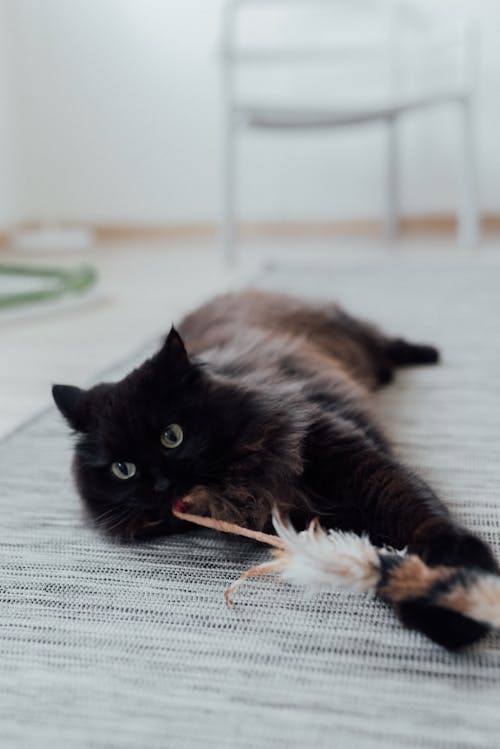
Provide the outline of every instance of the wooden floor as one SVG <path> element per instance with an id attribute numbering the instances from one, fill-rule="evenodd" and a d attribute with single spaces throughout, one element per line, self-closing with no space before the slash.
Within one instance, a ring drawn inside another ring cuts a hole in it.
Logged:
<path id="1" fill-rule="evenodd" d="M 81 253 L 29 255 L 4 251 L 0 253 L 0 262 L 72 265 L 89 262 L 98 268 L 100 279 L 97 289 L 87 298 L 52 308 L 48 305 L 15 317 L 10 313 L 0 314 L 0 436 L 9 432 L 50 402 L 50 385 L 55 382 L 85 385 L 94 375 L 148 340 L 160 335 L 186 310 L 216 292 L 250 282 L 265 263 L 326 264 L 332 269 L 391 256 L 396 264 L 417 256 L 424 262 L 442 262 L 445 257 L 462 255 L 470 260 L 470 253 L 458 251 L 453 240 L 434 237 L 405 239 L 389 248 L 376 239 L 371 240 L 303 238 L 295 240 L 247 240 L 242 248 L 242 259 L 236 271 L 225 269 L 215 244 L 167 243 L 159 239 L 132 243 L 109 243 Z M 481 257 L 500 254 L 500 245 L 491 238 L 477 252 Z"/>

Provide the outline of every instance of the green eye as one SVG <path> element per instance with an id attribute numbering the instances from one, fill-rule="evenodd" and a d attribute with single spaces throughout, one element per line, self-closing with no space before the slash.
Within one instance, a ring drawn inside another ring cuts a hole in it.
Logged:
<path id="1" fill-rule="evenodd" d="M 119 461 L 115 462 L 111 465 L 111 471 L 115 477 L 120 479 L 125 480 L 132 478 L 136 473 L 136 468 L 135 464 L 130 462 Z"/>
<path id="2" fill-rule="evenodd" d="M 170 449 L 178 447 L 182 443 L 183 439 L 183 432 L 181 427 L 177 424 L 174 423 L 167 426 L 164 430 L 161 435 L 161 444 L 165 447 Z"/>

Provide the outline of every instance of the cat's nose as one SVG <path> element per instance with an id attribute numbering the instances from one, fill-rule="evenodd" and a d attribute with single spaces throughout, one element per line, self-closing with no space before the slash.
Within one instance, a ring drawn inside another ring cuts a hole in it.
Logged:
<path id="1" fill-rule="evenodd" d="M 160 477 L 156 479 L 154 484 L 154 488 L 156 492 L 161 492 L 165 491 L 170 487 L 171 483 L 171 482 L 168 478 L 164 477 Z"/>

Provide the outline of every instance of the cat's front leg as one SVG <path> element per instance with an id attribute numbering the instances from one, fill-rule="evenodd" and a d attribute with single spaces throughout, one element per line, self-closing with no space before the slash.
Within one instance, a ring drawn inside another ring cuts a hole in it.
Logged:
<path id="1" fill-rule="evenodd" d="M 334 418 L 319 421 L 309 438 L 309 457 L 304 478 L 311 492 L 311 512 L 319 514 L 322 525 L 367 533 L 375 544 L 404 548 L 418 554 L 431 566 L 443 565 L 468 567 L 498 573 L 498 566 L 489 547 L 480 539 L 457 523 L 430 486 L 392 456 L 385 447 L 379 445 L 355 425 Z M 397 606 L 397 612 L 404 623 L 423 632 L 441 645 L 453 649 L 472 643 L 487 632 L 488 628 L 453 612 L 429 605 L 429 601 L 416 600 Z"/>
<path id="2" fill-rule="evenodd" d="M 386 447 L 353 423 L 333 417 L 326 417 L 316 424 L 309 437 L 304 479 L 312 493 L 312 510 L 335 525 L 358 532 L 367 532 L 374 543 L 407 549 L 420 555 L 431 565 L 443 564 L 467 566 L 497 572 L 497 564 L 488 546 L 471 532 L 461 527 L 452 517 L 448 509 L 428 484 L 394 457 Z"/>

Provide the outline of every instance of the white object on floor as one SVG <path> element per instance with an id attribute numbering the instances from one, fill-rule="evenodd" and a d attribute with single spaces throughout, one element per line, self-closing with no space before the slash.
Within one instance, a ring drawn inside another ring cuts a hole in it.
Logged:
<path id="1" fill-rule="evenodd" d="M 94 233 L 90 228 L 82 227 L 48 227 L 32 228 L 34 229 L 21 228 L 14 231 L 11 235 L 10 241 L 12 249 L 30 252 L 73 251 L 78 251 L 85 250 L 93 246 L 94 242 Z"/>

